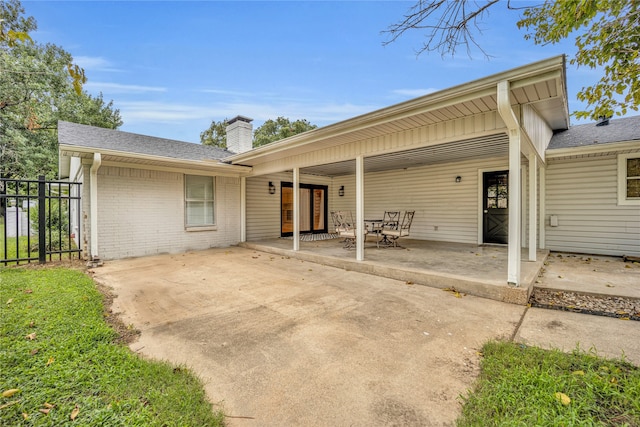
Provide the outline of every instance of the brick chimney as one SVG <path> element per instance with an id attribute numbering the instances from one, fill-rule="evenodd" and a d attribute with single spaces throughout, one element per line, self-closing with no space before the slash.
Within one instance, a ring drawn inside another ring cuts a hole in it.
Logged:
<path id="1" fill-rule="evenodd" d="M 253 119 L 239 115 L 229 120 L 226 129 L 227 149 L 236 154 L 243 153 L 252 150 L 252 135 L 253 127 L 251 123 Z"/>

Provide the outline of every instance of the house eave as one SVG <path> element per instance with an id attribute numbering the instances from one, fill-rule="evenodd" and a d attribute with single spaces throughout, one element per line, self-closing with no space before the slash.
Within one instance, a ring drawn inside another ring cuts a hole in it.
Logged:
<path id="1" fill-rule="evenodd" d="M 94 153 L 100 153 L 106 164 L 128 165 L 132 167 L 159 168 L 168 168 L 187 171 L 192 170 L 198 170 L 218 173 L 227 175 L 246 176 L 251 173 L 252 168 L 240 165 L 233 165 L 225 163 L 218 159 L 204 160 L 198 160 L 182 159 L 113 150 L 78 146 L 74 145 L 60 144 L 59 149 L 60 178 L 67 178 L 69 174 L 69 159 L 72 157 L 87 158 L 91 158 Z"/>
<path id="2" fill-rule="evenodd" d="M 602 154 L 613 152 L 623 152 L 629 150 L 640 150 L 640 140 L 635 140 L 631 141 L 627 141 L 599 144 L 594 144 L 585 146 L 549 149 L 546 150 L 546 159 L 552 159 L 579 156 Z"/>
<path id="3" fill-rule="evenodd" d="M 545 103 L 549 106 L 545 111 L 547 122 L 553 130 L 566 129 L 569 125 L 569 116 L 566 101 L 565 64 L 564 56 L 558 56 L 500 73 L 388 107 L 307 132 L 243 153 L 230 156 L 223 160 L 235 164 L 253 165 L 285 156 L 344 144 L 347 138 L 362 139 L 373 136 L 380 136 L 390 133 L 381 126 L 386 124 L 399 127 L 402 120 L 430 113 L 435 113 L 464 102 L 496 96 L 498 82 L 508 80 L 511 84 L 512 92 L 543 82 L 552 82 L 556 95 L 528 101 L 538 105 Z M 512 97 L 512 105 L 518 105 L 518 101 Z M 528 95 L 534 96 L 533 91 L 529 91 Z"/>

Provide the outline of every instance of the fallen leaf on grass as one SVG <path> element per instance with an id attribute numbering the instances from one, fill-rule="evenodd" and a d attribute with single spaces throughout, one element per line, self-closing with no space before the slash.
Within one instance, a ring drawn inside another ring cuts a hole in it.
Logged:
<path id="1" fill-rule="evenodd" d="M 36 338 L 36 334 L 34 331 L 33 333 L 26 335 L 26 337 L 24 338 L 31 340 L 35 340 Z"/>
<path id="2" fill-rule="evenodd" d="M 584 376 L 585 374 L 585 372 L 581 370 L 577 370 L 572 373 L 573 375 Z"/>
<path id="3" fill-rule="evenodd" d="M 0 410 L 1 410 L 8 407 L 18 403 L 21 401 L 19 400 L 15 400 L 17 401 L 12 401 L 2 405 L 0 405 Z"/>
<path id="4" fill-rule="evenodd" d="M 30 355 L 32 355 L 32 356 L 38 353 L 39 351 L 39 349 L 34 349 L 30 351 Z"/>
<path id="5" fill-rule="evenodd" d="M 52 364 L 55 360 L 53 357 L 50 357 L 46 363 L 46 366 L 48 366 Z"/>
<path id="6" fill-rule="evenodd" d="M 19 392 L 20 392 L 20 389 L 9 389 L 2 392 L 2 397 L 10 397 Z"/>
<path id="7" fill-rule="evenodd" d="M 44 414 L 49 414 L 50 410 L 51 409 L 46 408 L 42 408 L 38 410 L 40 411 L 39 412 L 43 413 Z"/>
<path id="8" fill-rule="evenodd" d="M 56 405 L 52 404 L 51 404 L 47 402 L 46 402 L 42 405 L 49 409 L 51 409 Z"/>
<path id="9" fill-rule="evenodd" d="M 80 410 L 78 405 L 75 405 L 75 407 L 72 411 L 70 415 L 70 418 L 73 422 L 75 419 L 78 415 Z"/>
<path id="10" fill-rule="evenodd" d="M 13 302 L 13 299 L 11 298 L 7 300 L 6 304 L 9 305 Z"/>
<path id="11" fill-rule="evenodd" d="M 27 413 L 23 412 L 22 415 L 24 420 L 28 420 L 29 416 Z"/>
<path id="12" fill-rule="evenodd" d="M 570 404 L 571 400 L 566 394 L 560 392 L 556 392 L 555 395 L 555 397 L 562 405 L 567 406 Z"/>
<path id="13" fill-rule="evenodd" d="M 33 290 L 29 289 L 25 289 L 24 292 L 25 294 L 29 294 L 33 293 Z"/>

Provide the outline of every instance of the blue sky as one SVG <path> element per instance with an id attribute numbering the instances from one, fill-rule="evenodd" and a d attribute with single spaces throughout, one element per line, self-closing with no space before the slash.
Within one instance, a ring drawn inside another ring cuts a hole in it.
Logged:
<path id="1" fill-rule="evenodd" d="M 254 118 L 254 129 L 268 119 L 283 116 L 293 119 L 305 119 L 322 126 L 436 91 L 563 53 L 573 56 L 575 49 L 572 40 L 557 45 L 534 46 L 515 25 L 520 12 L 507 10 L 505 3 L 493 8 L 482 24 L 483 33 L 476 39 L 492 57 L 489 61 L 476 49 L 470 59 L 463 50 L 454 58 L 432 53 L 415 56 L 423 35 L 415 30 L 390 45 L 382 46 L 387 37 L 381 32 L 400 19 L 415 2 L 395 1 L 179 1 L 22 1 L 25 11 L 38 21 L 38 31 L 32 36 L 37 42 L 57 44 L 72 54 L 76 62 L 85 69 L 88 80 L 85 89 L 94 96 L 102 92 L 106 101 L 113 100 L 124 122 L 120 130 L 199 143 L 199 135 L 212 121 L 242 115 Z M 581 107 L 574 96 L 579 89 L 596 81 L 599 75 L 592 70 L 567 67 L 570 112 Z"/>

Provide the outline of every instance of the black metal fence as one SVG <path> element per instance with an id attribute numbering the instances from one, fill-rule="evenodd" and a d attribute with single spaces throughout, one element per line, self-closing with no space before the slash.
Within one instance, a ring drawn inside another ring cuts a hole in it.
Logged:
<path id="1" fill-rule="evenodd" d="M 80 234 L 81 208 L 81 183 L 58 181 L 48 181 L 41 175 L 38 180 L 0 179 L 0 239 L 0 265 L 27 263 L 34 261 L 42 263 L 56 259 L 62 260 L 81 256 Z"/>

